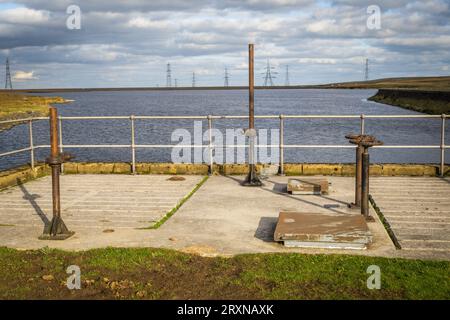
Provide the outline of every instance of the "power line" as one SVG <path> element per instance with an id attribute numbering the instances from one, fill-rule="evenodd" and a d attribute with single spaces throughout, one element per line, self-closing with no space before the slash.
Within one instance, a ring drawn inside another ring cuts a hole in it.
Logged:
<path id="1" fill-rule="evenodd" d="M 7 56 L 6 61 L 6 76 L 5 85 L 5 89 L 8 89 L 8 85 L 10 90 L 11 88 L 12 90 L 12 85 L 10 69 L 9 59 Z"/>
<path id="2" fill-rule="evenodd" d="M 229 75 L 228 70 L 229 69 L 225 68 L 224 84 L 225 87 L 229 87 Z"/>
<path id="3" fill-rule="evenodd" d="M 192 75 L 192 87 L 195 87 L 196 85 L 196 79 L 195 72 L 193 72 Z"/>
<path id="4" fill-rule="evenodd" d="M 269 58 L 267 61 L 266 70 L 264 74 L 264 87 L 270 86 L 274 86 L 273 78 L 274 80 L 276 77 L 277 72 L 271 71 L 275 68 L 270 66 Z"/>
<path id="5" fill-rule="evenodd" d="M 365 81 L 368 81 L 369 79 L 369 60 L 367 57 L 365 60 Z"/>
<path id="6" fill-rule="evenodd" d="M 289 73 L 289 65 L 286 65 L 286 69 L 285 80 L 285 86 L 290 86 Z"/>
<path id="7" fill-rule="evenodd" d="M 166 77 L 166 87 L 172 87 L 172 82 L 171 71 L 171 67 L 170 63 L 167 64 Z"/>

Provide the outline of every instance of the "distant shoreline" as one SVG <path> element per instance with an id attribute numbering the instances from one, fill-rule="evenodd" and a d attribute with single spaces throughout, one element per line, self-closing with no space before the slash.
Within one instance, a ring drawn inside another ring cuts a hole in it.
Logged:
<path id="1" fill-rule="evenodd" d="M 385 89 L 380 89 L 376 94 L 367 100 L 399 107 L 406 109 L 428 114 L 432 114 L 436 115 L 443 114 L 450 114 L 450 91 L 443 91 L 411 90 Z"/>
<path id="2" fill-rule="evenodd" d="M 398 89 L 438 91 L 450 91 L 450 76 L 441 76 L 437 77 L 417 77 L 389 78 L 366 81 L 360 81 L 311 85 L 270 86 L 255 86 L 256 90 L 304 89 Z M 107 91 L 183 91 L 206 90 L 248 90 L 248 86 L 231 86 L 227 87 L 221 86 L 202 86 L 200 87 L 122 87 L 110 88 L 106 87 L 90 88 L 51 88 L 29 89 L 18 89 L 13 91 L 21 93 L 44 93 L 67 92 L 84 92 Z M 9 90 L 0 90 L 0 92 L 5 91 Z"/>

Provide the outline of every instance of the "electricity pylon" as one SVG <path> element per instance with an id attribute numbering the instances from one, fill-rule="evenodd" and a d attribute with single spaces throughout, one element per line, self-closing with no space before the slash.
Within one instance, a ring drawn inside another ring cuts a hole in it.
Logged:
<path id="1" fill-rule="evenodd" d="M 290 86 L 289 73 L 289 65 L 286 65 L 286 69 L 285 82 L 285 86 Z"/>
<path id="2" fill-rule="evenodd" d="M 275 68 L 270 66 L 269 58 L 267 61 L 266 70 L 264 74 L 264 87 L 270 86 L 274 86 L 273 78 L 274 80 L 276 77 L 277 72 L 271 71 Z"/>
<path id="3" fill-rule="evenodd" d="M 229 69 L 225 68 L 224 84 L 225 87 L 229 87 L 229 75 L 228 70 Z"/>
<path id="4" fill-rule="evenodd" d="M 172 82 L 171 71 L 171 67 L 170 63 L 167 64 L 166 77 L 166 87 L 172 87 Z"/>
<path id="5" fill-rule="evenodd" d="M 5 89 L 8 89 L 8 85 L 10 90 L 11 89 L 12 89 L 11 73 L 10 72 L 9 58 L 7 58 L 6 61 L 6 76 L 5 85 Z"/>

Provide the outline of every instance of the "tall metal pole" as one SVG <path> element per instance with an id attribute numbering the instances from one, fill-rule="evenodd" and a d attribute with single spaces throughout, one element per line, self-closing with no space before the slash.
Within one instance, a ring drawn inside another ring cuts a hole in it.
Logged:
<path id="1" fill-rule="evenodd" d="M 356 169 L 355 176 L 356 174 L 355 185 L 355 201 L 354 206 L 358 208 L 362 207 L 361 206 L 362 181 L 363 171 L 362 165 L 362 161 L 364 149 L 360 144 L 356 148 Z"/>
<path id="2" fill-rule="evenodd" d="M 249 44 L 249 129 L 254 129 L 254 46 L 253 44 Z"/>
<path id="3" fill-rule="evenodd" d="M 65 156 L 60 153 L 58 137 L 58 122 L 57 109 L 52 107 L 50 109 L 50 141 L 51 151 L 50 156 L 47 160 L 47 163 L 51 166 L 52 172 L 52 193 L 53 215 L 52 221 L 50 223 L 45 225 L 43 234 L 38 238 L 42 240 L 63 240 L 73 235 L 75 233 L 68 230 L 61 217 L 60 190 L 60 176 L 61 164 L 64 160 Z"/>
<path id="4" fill-rule="evenodd" d="M 361 213 L 367 220 L 369 217 L 369 169 L 370 161 L 369 157 L 368 148 L 363 148 L 362 161 L 362 174 L 361 203 Z"/>
<path id="5" fill-rule="evenodd" d="M 445 164 L 445 123 L 446 115 L 442 113 L 441 118 L 442 118 L 441 123 L 441 140 L 440 147 L 441 151 L 440 160 L 440 168 L 439 173 L 442 178 L 444 176 Z"/>
<path id="6" fill-rule="evenodd" d="M 280 133 L 279 152 L 279 157 L 280 155 L 279 163 L 280 161 L 279 167 L 278 174 L 282 176 L 284 175 L 284 116 L 282 115 L 279 116 L 280 120 Z"/>
<path id="7" fill-rule="evenodd" d="M 249 127 L 246 132 L 249 142 L 249 172 L 246 178 L 243 183 L 244 186 L 261 186 L 262 184 L 256 172 L 256 168 L 254 156 L 255 156 L 255 144 L 256 132 L 254 122 L 254 45 L 249 43 Z"/>

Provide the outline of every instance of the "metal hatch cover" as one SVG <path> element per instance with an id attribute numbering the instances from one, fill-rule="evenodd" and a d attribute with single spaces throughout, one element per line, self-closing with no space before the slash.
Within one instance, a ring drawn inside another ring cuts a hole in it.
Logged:
<path id="1" fill-rule="evenodd" d="M 274 241 L 283 242 L 286 247 L 328 248 L 331 249 L 365 249 L 372 240 L 372 236 L 368 228 L 366 221 L 362 215 L 334 215 L 322 213 L 281 212 L 280 212 L 274 235 Z"/>

